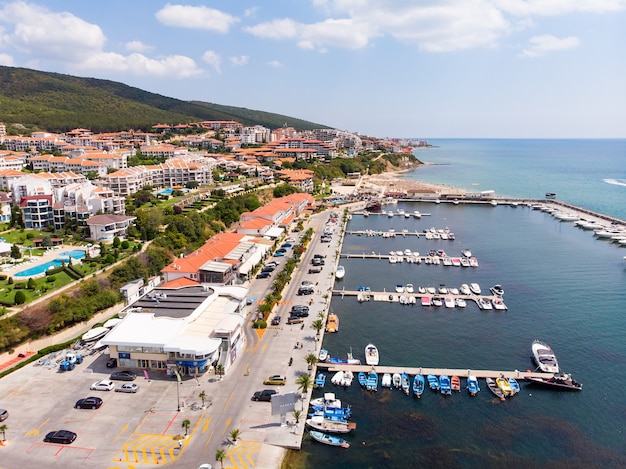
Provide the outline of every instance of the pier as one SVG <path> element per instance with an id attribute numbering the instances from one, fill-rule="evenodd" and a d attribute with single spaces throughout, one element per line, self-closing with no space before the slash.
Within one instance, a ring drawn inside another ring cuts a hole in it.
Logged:
<path id="1" fill-rule="evenodd" d="M 383 366 L 334 364 L 329 364 L 321 362 L 316 366 L 320 369 L 325 369 L 330 373 L 341 371 L 352 371 L 355 376 L 360 372 L 368 373 L 374 371 L 380 375 L 387 373 L 392 374 L 405 372 L 410 375 L 422 374 L 425 378 L 427 374 L 431 374 L 438 376 L 442 375 L 455 376 L 466 379 L 468 375 L 472 375 L 478 378 L 497 378 L 502 377 L 520 379 L 525 380 L 529 378 L 552 378 L 555 374 L 528 370 L 521 371 L 519 370 L 507 371 L 472 369 L 456 369 L 417 367 Z"/>

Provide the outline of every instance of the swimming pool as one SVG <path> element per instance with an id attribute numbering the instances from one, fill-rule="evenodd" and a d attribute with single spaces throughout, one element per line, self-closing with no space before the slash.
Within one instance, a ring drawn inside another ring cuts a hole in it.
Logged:
<path id="1" fill-rule="evenodd" d="M 51 268 L 55 268 L 61 266 L 65 262 L 67 263 L 70 257 L 73 259 L 81 259 L 85 257 L 85 251 L 81 250 L 73 250 L 60 252 L 57 258 L 42 264 L 37 265 L 25 270 L 16 273 L 13 277 L 28 277 L 42 274 Z"/>

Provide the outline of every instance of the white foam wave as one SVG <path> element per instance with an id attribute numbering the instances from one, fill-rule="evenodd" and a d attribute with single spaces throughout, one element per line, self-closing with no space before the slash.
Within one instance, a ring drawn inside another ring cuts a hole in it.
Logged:
<path id="1" fill-rule="evenodd" d="M 607 178 L 603 179 L 603 182 L 614 185 L 622 186 L 626 187 L 626 179 L 620 179 Z"/>

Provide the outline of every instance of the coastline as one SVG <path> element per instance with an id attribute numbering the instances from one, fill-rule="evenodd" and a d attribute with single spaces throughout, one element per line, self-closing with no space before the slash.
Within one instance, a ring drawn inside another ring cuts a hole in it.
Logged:
<path id="1" fill-rule="evenodd" d="M 387 192 L 429 192 L 435 194 L 453 194 L 462 195 L 468 192 L 464 189 L 441 184 L 428 183 L 417 180 L 403 178 L 402 175 L 412 172 L 418 169 L 423 165 L 429 165 L 432 163 L 423 163 L 414 167 L 393 171 L 389 171 L 379 174 L 362 176 L 357 186 L 357 190 L 370 189 L 376 190 L 383 194 Z"/>

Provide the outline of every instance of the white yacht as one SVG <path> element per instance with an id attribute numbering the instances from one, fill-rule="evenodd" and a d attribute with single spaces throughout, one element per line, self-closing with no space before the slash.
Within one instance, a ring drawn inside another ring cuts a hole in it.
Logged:
<path id="1" fill-rule="evenodd" d="M 559 366 L 555 355 L 550 346 L 538 340 L 534 340 L 531 347 L 533 357 L 537 365 L 542 372 L 551 373 L 559 373 Z"/>
<path id="2" fill-rule="evenodd" d="M 460 293 L 464 295 L 470 295 L 471 293 L 470 286 L 469 288 L 468 284 L 462 284 L 460 288 Z"/>
<path id="3" fill-rule="evenodd" d="M 414 288 L 413 284 L 409 283 L 408 283 L 405 288 L 405 291 L 408 293 L 412 293 L 414 292 Z"/>
<path id="4" fill-rule="evenodd" d="M 379 363 L 379 353 L 377 347 L 370 343 L 365 348 L 365 360 L 367 365 L 372 366 L 377 366 Z"/>
<path id="5" fill-rule="evenodd" d="M 345 274 L 345 268 L 341 265 L 339 265 L 336 270 L 335 275 L 336 279 L 340 279 L 344 278 Z"/>
<path id="6" fill-rule="evenodd" d="M 471 292 L 477 295 L 480 295 L 481 293 L 481 289 L 478 283 L 471 283 L 469 286 Z"/>

